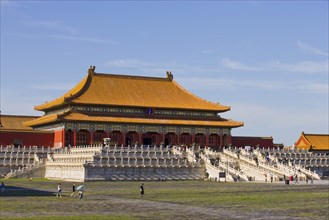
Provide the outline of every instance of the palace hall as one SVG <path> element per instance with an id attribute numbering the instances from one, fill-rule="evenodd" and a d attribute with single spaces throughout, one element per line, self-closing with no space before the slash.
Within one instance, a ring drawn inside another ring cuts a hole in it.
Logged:
<path id="1" fill-rule="evenodd" d="M 231 129 L 243 126 L 243 122 L 233 121 L 220 116 L 231 109 L 230 107 L 204 100 L 188 91 L 174 81 L 172 73 L 168 71 L 166 77 L 151 77 L 96 73 L 95 66 L 91 66 L 86 76 L 73 88 L 62 96 L 34 107 L 36 110 L 45 112 L 43 116 L 23 123 L 23 124 L 36 130 L 53 131 L 53 142 L 55 147 L 101 144 L 104 138 L 110 138 L 110 143 L 124 146 L 137 144 L 150 145 L 192 145 L 216 147 L 226 146 L 232 143 Z"/>

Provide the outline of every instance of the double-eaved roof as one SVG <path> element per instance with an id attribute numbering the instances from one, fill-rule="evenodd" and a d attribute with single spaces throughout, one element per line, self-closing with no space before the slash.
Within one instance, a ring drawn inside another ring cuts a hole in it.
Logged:
<path id="1" fill-rule="evenodd" d="M 230 107 L 211 102 L 198 97 L 186 90 L 173 80 L 172 74 L 167 72 L 167 78 L 154 77 L 134 76 L 95 73 L 89 69 L 89 73 L 72 89 L 62 96 L 56 99 L 34 107 L 37 110 L 48 112 L 46 115 L 37 119 L 24 123 L 27 126 L 40 126 L 53 123 L 67 121 L 101 122 L 112 123 L 124 123 L 147 124 L 199 126 L 228 127 L 238 127 L 243 126 L 243 122 L 238 122 L 221 118 L 208 120 L 196 118 L 188 119 L 188 120 L 176 118 L 165 119 L 161 118 L 154 118 L 139 116 L 132 117 L 108 115 L 96 115 L 92 113 L 80 112 L 75 110 L 61 111 L 57 111 L 60 113 L 51 113 L 51 110 L 65 109 L 66 106 L 71 106 L 75 105 L 80 106 L 101 106 L 112 107 L 151 108 L 167 110 L 196 111 L 212 112 L 216 113 L 228 111 Z"/>

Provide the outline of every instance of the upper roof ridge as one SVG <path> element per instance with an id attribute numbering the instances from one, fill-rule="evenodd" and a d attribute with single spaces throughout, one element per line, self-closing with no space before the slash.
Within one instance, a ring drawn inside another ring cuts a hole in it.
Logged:
<path id="1" fill-rule="evenodd" d="M 128 75 L 122 74 L 104 73 L 94 73 L 93 76 L 105 77 L 122 78 L 130 79 L 143 80 L 155 80 L 168 81 L 172 81 L 172 79 L 168 77 L 164 78 L 165 77 L 156 77 L 146 76 Z"/>
<path id="2" fill-rule="evenodd" d="M 166 73 L 167 77 L 166 78 L 160 77 L 143 76 L 129 75 L 121 74 L 103 73 L 97 73 L 95 72 L 96 66 L 93 66 L 91 64 L 88 70 L 88 75 L 93 76 L 93 75 L 96 76 L 113 77 L 122 78 L 139 79 L 144 80 L 158 80 L 171 81 L 173 80 L 173 76 L 171 71 L 167 71 Z"/>

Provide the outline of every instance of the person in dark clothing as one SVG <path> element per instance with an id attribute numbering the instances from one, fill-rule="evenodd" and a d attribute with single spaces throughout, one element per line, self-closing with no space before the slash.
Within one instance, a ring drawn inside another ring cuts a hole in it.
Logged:
<path id="1" fill-rule="evenodd" d="M 142 183 L 140 187 L 140 196 L 143 197 L 144 193 L 144 184 Z"/>
<path id="2" fill-rule="evenodd" d="M 71 198 L 73 195 L 75 198 L 76 190 L 75 183 L 73 183 L 72 188 Z"/>
<path id="3" fill-rule="evenodd" d="M 5 190 L 5 186 L 4 182 L 1 182 L 0 189 L 0 190 L 2 194 Z"/>

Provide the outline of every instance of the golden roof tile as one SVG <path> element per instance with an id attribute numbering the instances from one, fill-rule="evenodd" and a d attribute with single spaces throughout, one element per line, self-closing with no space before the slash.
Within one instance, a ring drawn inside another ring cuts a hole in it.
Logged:
<path id="1" fill-rule="evenodd" d="M 33 120 L 27 121 L 22 124 L 25 126 L 31 126 L 29 127 L 36 125 L 46 124 L 50 123 L 55 122 L 59 119 L 59 117 L 65 114 L 66 113 L 61 113 L 63 114 L 53 114 L 47 115 L 37 118 Z"/>
<path id="2" fill-rule="evenodd" d="M 31 130 L 33 129 L 24 125 L 23 124 L 23 123 L 29 121 L 39 118 L 41 116 L 27 116 L 9 115 L 0 115 L 1 125 L 3 126 L 0 126 L 0 130 Z"/>
<path id="3" fill-rule="evenodd" d="M 329 150 L 329 134 L 305 134 L 303 131 L 301 135 L 299 138 L 296 143 L 296 147 L 299 149 L 303 149 L 308 150 L 312 148 L 314 150 Z"/>
<path id="4" fill-rule="evenodd" d="M 230 110 L 230 107 L 214 103 L 203 99 L 191 93 L 182 87 L 170 77 L 165 78 L 155 77 L 132 76 L 94 73 L 89 73 L 80 83 L 64 95 L 54 100 L 35 107 L 35 109 L 44 111 L 50 109 L 56 108 L 69 103 L 92 105 L 122 106 L 133 107 L 161 108 L 168 109 L 182 109 L 199 110 L 223 112 Z"/>
<path id="5" fill-rule="evenodd" d="M 329 134 L 304 134 L 305 137 L 311 145 L 313 150 L 329 150 Z"/>

